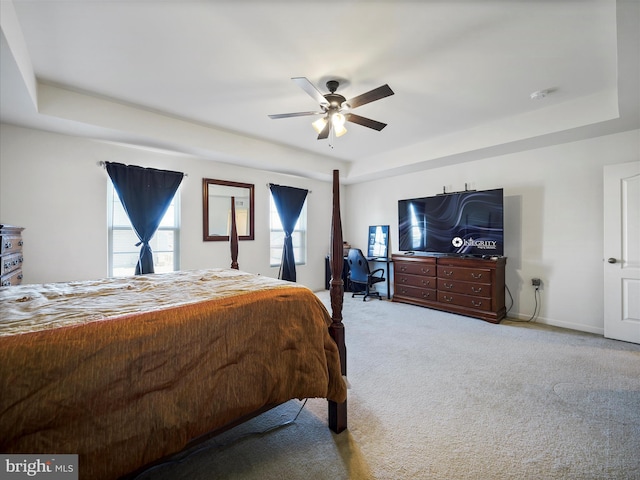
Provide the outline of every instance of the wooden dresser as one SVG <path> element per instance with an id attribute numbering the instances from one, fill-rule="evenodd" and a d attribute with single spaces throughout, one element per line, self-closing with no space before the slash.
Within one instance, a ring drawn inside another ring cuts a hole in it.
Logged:
<path id="1" fill-rule="evenodd" d="M 412 255 L 393 254 L 394 270 L 394 292 L 393 301 L 414 304 L 478 318 L 497 324 L 506 316 L 505 299 L 505 272 L 506 258 L 502 257 L 490 259 L 422 255 L 418 254 Z"/>
<path id="2" fill-rule="evenodd" d="M 23 228 L 9 225 L 0 224 L 0 287 L 2 287 L 21 284 L 23 278 L 22 269 L 23 258 L 22 247 L 23 246 L 22 235 Z"/>

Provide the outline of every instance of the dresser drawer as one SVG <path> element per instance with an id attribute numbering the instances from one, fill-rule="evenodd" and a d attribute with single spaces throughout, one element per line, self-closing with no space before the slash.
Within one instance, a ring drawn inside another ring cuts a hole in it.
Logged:
<path id="1" fill-rule="evenodd" d="M 436 264 L 427 264 L 424 262 L 407 262 L 395 261 L 394 272 L 395 275 L 404 274 L 416 275 L 434 277 L 436 276 Z"/>
<path id="2" fill-rule="evenodd" d="M 436 301 L 437 297 L 437 293 L 435 289 L 430 289 L 404 285 L 396 285 L 394 295 L 393 296 L 408 297 L 420 300 L 425 300 Z"/>
<path id="3" fill-rule="evenodd" d="M 487 283 L 491 283 L 491 269 L 457 267 L 437 265 L 437 274 L 438 278 L 454 280 L 458 280 L 470 282 Z"/>
<path id="4" fill-rule="evenodd" d="M 463 293 L 461 294 L 491 298 L 492 288 L 491 284 L 485 283 L 466 282 L 449 279 L 438 278 L 437 289 L 442 292 L 459 293 Z"/>
<path id="5" fill-rule="evenodd" d="M 397 288 L 404 285 L 410 286 L 414 286 L 423 288 L 436 289 L 436 277 L 432 277 L 412 275 L 397 273 L 395 275 L 395 284 Z"/>
<path id="6" fill-rule="evenodd" d="M 0 286 L 20 285 L 23 276 L 22 271 L 23 256 L 22 251 L 23 245 L 22 234 L 23 228 L 10 225 L 0 224 Z"/>
<path id="7" fill-rule="evenodd" d="M 0 275 L 4 275 L 12 271 L 20 268 L 23 261 L 23 257 L 22 253 L 13 253 L 1 257 L 0 271 Z"/>
<path id="8" fill-rule="evenodd" d="M 438 291 L 438 301 L 447 304 L 465 307 L 477 310 L 488 311 L 492 310 L 491 298 L 479 297 L 449 292 Z"/>
<path id="9" fill-rule="evenodd" d="M 3 255 L 11 253 L 18 252 L 22 250 L 23 243 L 21 235 L 11 235 L 3 234 L 0 238 L 0 255 Z"/>
<path id="10" fill-rule="evenodd" d="M 3 287 L 21 284 L 23 276 L 21 268 L 20 269 L 12 271 L 11 273 L 4 275 L 0 277 L 0 287 Z"/>

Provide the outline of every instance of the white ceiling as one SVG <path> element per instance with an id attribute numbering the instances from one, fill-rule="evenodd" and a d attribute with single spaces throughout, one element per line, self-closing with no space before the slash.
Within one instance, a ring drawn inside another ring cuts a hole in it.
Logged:
<path id="1" fill-rule="evenodd" d="M 317 178 L 328 178 L 332 168 L 341 168 L 344 182 L 355 182 L 640 127 L 639 95 L 640 17 L 638 0 L 575 0 L 293 1 L 227 1 L 1 0 L 2 33 L 0 118 L 3 122 L 142 146 L 193 154 L 211 159 Z M 317 110 L 314 100 L 289 79 L 298 76 L 306 77 L 325 93 L 328 79 L 340 79 L 339 93 L 349 98 L 388 83 L 396 95 L 359 107 L 354 113 L 388 123 L 382 132 L 347 123 L 348 133 L 339 139 L 318 141 L 310 124 L 315 116 L 270 120 L 268 114 Z M 550 90 L 544 100 L 531 100 L 531 92 Z"/>

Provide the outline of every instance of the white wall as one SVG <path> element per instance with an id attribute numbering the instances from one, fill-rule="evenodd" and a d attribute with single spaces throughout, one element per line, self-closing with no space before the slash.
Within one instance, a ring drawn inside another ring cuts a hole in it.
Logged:
<path id="1" fill-rule="evenodd" d="M 306 265 L 297 267 L 297 281 L 315 290 L 324 288 L 324 257 L 329 253 L 332 187 L 330 183 L 239 167 L 183 155 L 170 154 L 17 127 L 3 124 L 0 129 L 0 222 L 24 227 L 24 283 L 37 283 L 91 279 L 104 277 L 108 274 L 106 193 L 108 178 L 106 171 L 97 165 L 101 160 L 181 171 L 188 174 L 181 184 L 181 269 L 189 269 L 230 266 L 230 256 L 228 242 L 202 242 L 202 178 L 213 178 L 255 184 L 255 241 L 240 241 L 239 262 L 241 269 L 277 278 L 278 268 L 269 266 L 269 207 L 267 182 L 309 189 L 313 192 L 308 197 L 308 257 Z"/>
<path id="2" fill-rule="evenodd" d="M 513 154 L 348 186 L 344 203 L 348 207 L 343 222 L 345 230 L 344 238 L 357 248 L 366 248 L 368 225 L 389 224 L 391 233 L 391 251 L 397 251 L 398 237 L 397 200 L 441 193 L 444 185 L 448 191 L 464 190 L 465 182 L 472 189 L 504 188 L 505 202 L 505 254 L 507 261 L 506 281 L 513 298 L 513 306 L 509 314 L 511 318 L 529 319 L 534 311 L 534 290 L 531 286 L 531 277 L 542 278 L 540 322 L 602 334 L 603 324 L 603 165 L 640 161 L 640 130 L 629 132 Z M 507 307 L 512 303 L 507 295 Z"/>
<path id="3" fill-rule="evenodd" d="M 526 320 L 534 312 L 534 297 L 530 279 L 538 276 L 543 282 L 540 322 L 603 334 L 603 165 L 640 161 L 640 130 L 634 131 L 539 149 L 343 187 L 342 200 L 342 222 L 345 240 L 365 250 L 369 225 L 388 224 L 391 228 L 391 251 L 397 251 L 397 199 L 440 193 L 445 185 L 448 191 L 464 189 L 465 182 L 473 189 L 505 188 L 505 254 L 508 258 L 506 280 L 514 301 L 509 316 Z M 98 161 L 111 161 L 188 172 L 181 188 L 182 213 L 181 268 L 186 269 L 229 266 L 229 254 L 227 242 L 202 242 L 202 177 L 254 183 L 256 187 L 256 240 L 240 242 L 240 268 L 276 278 L 279 269 L 268 266 L 268 181 L 313 190 L 309 197 L 309 256 L 307 265 L 298 267 L 298 282 L 316 290 L 324 288 L 324 257 L 328 253 L 331 206 L 331 184 L 323 182 L 243 168 L 182 155 L 172 155 L 5 125 L 0 127 L 0 222 L 25 226 L 25 282 L 32 283 L 98 278 L 107 275 L 106 172 L 97 166 Z"/>

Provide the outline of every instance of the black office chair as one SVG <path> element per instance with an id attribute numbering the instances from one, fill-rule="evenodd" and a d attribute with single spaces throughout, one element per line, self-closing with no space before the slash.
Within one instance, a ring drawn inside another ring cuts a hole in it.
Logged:
<path id="1" fill-rule="evenodd" d="M 370 271 L 368 262 L 360 249 L 349 249 L 347 260 L 350 269 L 348 278 L 353 288 L 352 298 L 358 295 L 364 295 L 363 302 L 368 297 L 376 297 L 381 300 L 380 294 L 376 291 L 371 289 L 375 284 L 385 280 L 383 275 L 384 269 L 377 269 L 372 272 Z"/>

